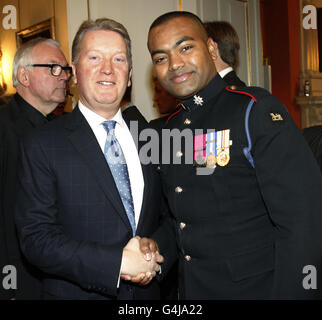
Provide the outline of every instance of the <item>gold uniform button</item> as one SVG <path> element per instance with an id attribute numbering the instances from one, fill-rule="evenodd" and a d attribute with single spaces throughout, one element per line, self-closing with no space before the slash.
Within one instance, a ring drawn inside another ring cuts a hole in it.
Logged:
<path id="1" fill-rule="evenodd" d="M 190 125 L 191 124 L 191 120 L 187 118 L 187 119 L 184 120 L 184 124 L 186 125 Z"/>
<path id="2" fill-rule="evenodd" d="M 232 90 L 236 90 L 237 88 L 237 86 L 235 85 L 231 85 L 229 88 Z"/>
<path id="3" fill-rule="evenodd" d="M 177 151 L 176 155 L 178 158 L 182 157 L 183 153 L 181 151 Z"/>
<path id="4" fill-rule="evenodd" d="M 179 186 L 178 185 L 175 189 L 176 194 L 177 193 L 181 193 L 183 190 L 183 188 Z"/>
<path id="5" fill-rule="evenodd" d="M 180 222 L 179 226 L 182 231 L 186 226 L 187 225 L 183 222 Z"/>
<path id="6" fill-rule="evenodd" d="M 158 165 L 156 169 L 158 171 L 162 170 L 161 169 L 160 165 Z"/>
<path id="7" fill-rule="evenodd" d="M 189 255 L 185 255 L 185 257 L 184 257 L 187 262 L 191 261 L 191 256 Z"/>

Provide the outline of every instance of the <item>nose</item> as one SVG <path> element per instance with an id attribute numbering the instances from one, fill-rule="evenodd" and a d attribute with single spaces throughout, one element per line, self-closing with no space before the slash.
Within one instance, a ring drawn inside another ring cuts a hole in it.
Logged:
<path id="1" fill-rule="evenodd" d="M 111 74 L 113 70 L 112 64 L 110 60 L 108 59 L 104 59 L 103 63 L 102 61 L 101 72 L 108 74 Z"/>
<path id="2" fill-rule="evenodd" d="M 184 66 L 184 62 L 182 58 L 179 54 L 172 54 L 170 57 L 169 70 L 171 71 L 175 71 L 182 68 Z"/>
<path id="3" fill-rule="evenodd" d="M 68 71 L 64 70 L 62 70 L 62 72 L 60 76 L 59 77 L 60 80 L 64 80 L 67 81 L 70 77 L 71 76 Z"/>

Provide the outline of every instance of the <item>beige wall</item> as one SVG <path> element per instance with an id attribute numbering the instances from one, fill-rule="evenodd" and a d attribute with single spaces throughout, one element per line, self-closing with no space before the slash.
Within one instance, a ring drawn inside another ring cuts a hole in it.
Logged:
<path id="1" fill-rule="evenodd" d="M 61 43 L 61 47 L 66 56 L 66 57 L 69 62 L 68 26 L 67 19 L 66 0 L 0 0 L 1 21 L 7 14 L 2 14 L 2 10 L 5 5 L 14 5 L 17 10 L 17 30 L 5 30 L 1 22 L 0 27 L 0 42 L 3 55 L 3 67 L 5 79 L 8 87 L 6 94 L 11 94 L 15 92 L 15 90 L 12 86 L 11 76 L 12 70 L 12 63 L 16 48 L 16 32 L 20 30 L 55 16 L 55 28 L 56 40 Z"/>

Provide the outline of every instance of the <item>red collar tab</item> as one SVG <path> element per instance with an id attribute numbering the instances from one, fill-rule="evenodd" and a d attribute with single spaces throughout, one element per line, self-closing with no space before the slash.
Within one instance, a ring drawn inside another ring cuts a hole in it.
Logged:
<path id="1" fill-rule="evenodd" d="M 166 124 L 168 124 L 169 120 L 181 111 L 182 111 L 183 107 L 181 106 L 177 111 L 170 115 L 166 121 Z"/>

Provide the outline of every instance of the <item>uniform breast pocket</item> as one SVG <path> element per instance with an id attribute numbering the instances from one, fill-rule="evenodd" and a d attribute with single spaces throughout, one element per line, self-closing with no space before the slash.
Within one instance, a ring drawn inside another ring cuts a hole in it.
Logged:
<path id="1" fill-rule="evenodd" d="M 263 274 L 270 271 L 274 271 L 275 261 L 275 250 L 274 243 L 266 246 L 254 249 L 254 250 L 242 253 L 234 256 L 227 260 L 227 264 L 231 275 L 232 281 L 236 282 L 256 276 Z"/>

